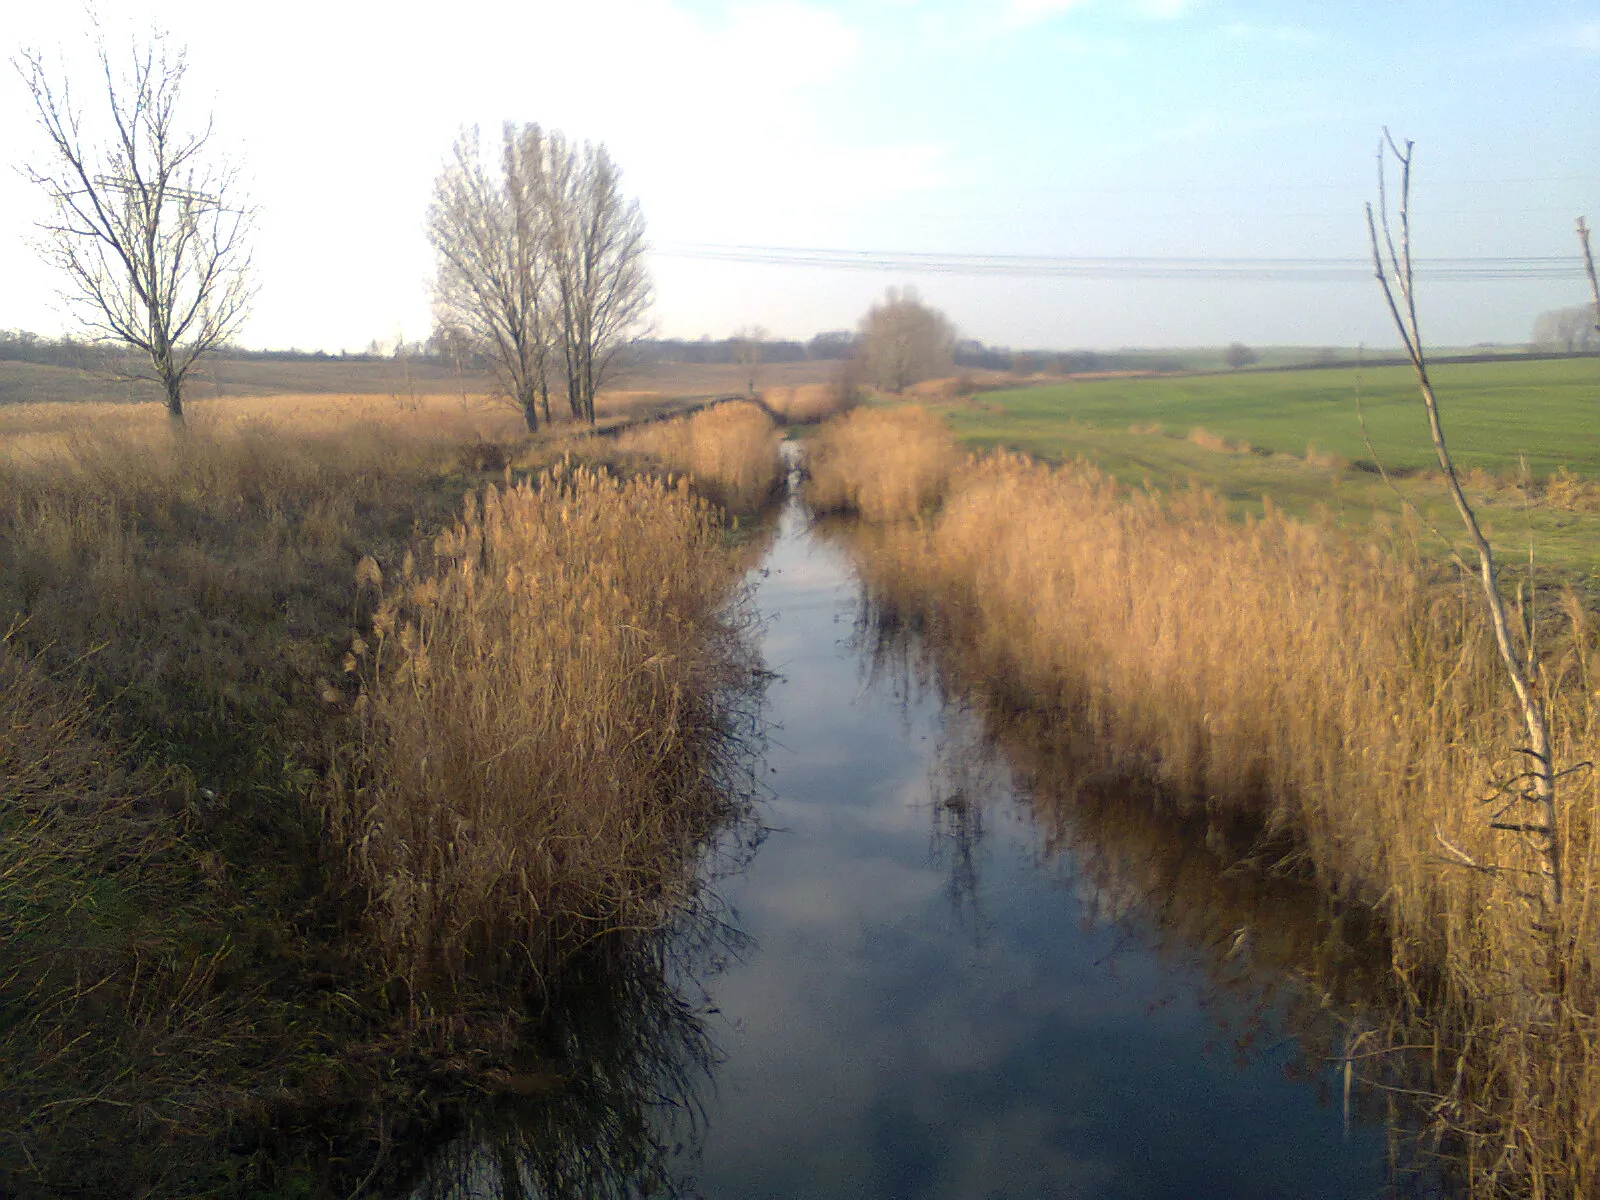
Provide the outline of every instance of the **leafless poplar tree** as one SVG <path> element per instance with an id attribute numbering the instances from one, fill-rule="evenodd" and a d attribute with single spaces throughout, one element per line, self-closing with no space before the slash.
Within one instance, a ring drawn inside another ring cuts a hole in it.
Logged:
<path id="1" fill-rule="evenodd" d="M 499 170 L 492 173 L 482 160 L 477 129 L 464 130 L 456 141 L 449 164 L 438 178 L 427 221 L 428 234 L 438 256 L 434 296 L 435 320 L 452 338 L 481 352 L 492 362 L 507 397 L 520 409 L 530 433 L 537 431 L 541 407 L 549 420 L 549 372 L 553 329 L 549 304 L 549 216 L 545 208 L 545 136 L 537 124 L 504 125 Z"/>
<path id="2" fill-rule="evenodd" d="M 1513 638 L 1492 550 L 1463 491 L 1446 442 L 1437 397 L 1431 381 L 1418 318 L 1414 288 L 1409 205 L 1413 143 L 1408 140 L 1402 149 L 1385 129 L 1378 157 L 1379 201 L 1376 214 L 1370 203 L 1365 207 L 1375 273 L 1413 368 L 1427 415 L 1431 439 L 1452 500 L 1476 554 L 1480 582 L 1498 649 L 1518 701 L 1529 742 L 1523 749 L 1529 768 L 1507 784 L 1511 804 L 1493 820 L 1493 827 L 1518 833 L 1528 839 L 1540 863 L 1541 890 L 1536 898 L 1544 927 L 1554 934 L 1563 900 L 1562 850 L 1558 820 L 1555 765 L 1546 708 L 1535 684 L 1534 647 L 1530 643 L 1520 649 Z M 1401 196 L 1393 222 L 1386 189 L 1385 165 L 1390 154 L 1399 163 Z M 1496 869 L 1472 861 L 1446 842 L 1446 847 L 1469 866 L 1489 870 Z M 1522 804 L 1528 815 L 1504 820 L 1516 804 Z"/>
<path id="3" fill-rule="evenodd" d="M 65 79 L 53 80 L 40 51 L 25 52 L 14 64 L 27 87 L 50 149 L 43 159 L 22 172 L 48 196 L 54 215 L 41 225 L 40 253 L 68 278 L 63 295 L 98 337 L 122 342 L 147 357 L 155 379 L 164 388 L 169 416 L 182 425 L 184 382 L 200 357 L 224 345 L 245 320 L 251 299 L 249 239 L 255 212 L 243 195 L 237 166 L 211 154 L 212 120 L 193 130 L 179 122 L 186 53 L 168 48 L 165 35 L 154 32 L 144 44 L 134 43 L 127 69 L 115 67 L 102 37 L 97 44 L 106 122 L 99 137 L 90 131 Z"/>
<path id="4" fill-rule="evenodd" d="M 861 321 L 859 355 L 865 380 L 873 386 L 898 393 L 917 382 L 953 373 L 954 328 L 943 313 L 923 303 L 914 289 L 889 289 L 883 301 L 873 306 Z"/>
<path id="5" fill-rule="evenodd" d="M 653 288 L 644 259 L 646 248 L 644 219 L 637 203 L 622 196 L 619 172 L 604 146 L 586 143 L 579 147 L 554 132 L 548 138 L 545 178 L 550 262 L 559 310 L 560 341 L 573 417 L 593 423 L 595 398 L 618 361 L 618 356 L 642 324 L 653 297 Z"/>
<path id="6" fill-rule="evenodd" d="M 494 362 L 507 394 L 522 412 L 530 432 L 537 429 L 540 409 L 548 422 L 551 374 L 563 371 L 572 417 L 593 422 L 595 398 L 648 307 L 652 292 L 644 261 L 644 223 L 637 204 L 621 196 L 618 171 L 603 146 L 575 145 L 558 132 L 545 132 L 535 124 L 505 125 L 500 169 L 494 173 L 483 163 L 476 130 L 463 132 L 437 185 L 427 227 L 439 261 L 434 296 L 437 325 L 454 331 Z"/>

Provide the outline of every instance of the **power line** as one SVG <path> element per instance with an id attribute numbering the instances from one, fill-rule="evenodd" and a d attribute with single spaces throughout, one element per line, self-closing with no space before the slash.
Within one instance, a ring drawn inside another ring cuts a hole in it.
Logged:
<path id="1" fill-rule="evenodd" d="M 1347 258 L 1003 255 L 687 243 L 670 243 L 656 247 L 654 253 L 666 257 L 706 261 L 843 270 L 894 271 L 930 274 L 1098 280 L 1150 279 L 1155 280 L 1210 279 L 1249 282 L 1336 282 L 1371 278 L 1373 270 L 1370 258 Z M 1582 266 L 1569 256 L 1490 257 L 1480 256 L 1418 259 L 1416 277 L 1441 281 L 1474 282 L 1517 280 L 1573 280 L 1585 278 Z"/>

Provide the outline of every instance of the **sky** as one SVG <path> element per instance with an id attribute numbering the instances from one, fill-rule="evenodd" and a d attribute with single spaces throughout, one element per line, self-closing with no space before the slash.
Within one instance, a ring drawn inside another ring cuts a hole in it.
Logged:
<path id="1" fill-rule="evenodd" d="M 1372 279 L 1236 281 L 1202 270 L 1193 277 L 1132 278 L 1114 262 L 1093 278 L 970 274 L 959 255 L 1360 260 L 1367 254 L 1362 204 L 1375 195 L 1375 152 L 1383 126 L 1416 142 L 1413 218 L 1418 259 L 1578 256 L 1574 217 L 1600 215 L 1600 3 L 1522 0 L 1516 4 L 1378 0 L 1284 4 L 1231 0 L 511 0 L 382 0 L 278 0 L 269 8 L 190 0 L 100 0 L 98 11 L 114 54 L 155 27 L 189 48 L 184 108 L 197 122 L 214 112 L 216 149 L 242 160 L 259 216 L 255 242 L 256 305 L 239 339 L 245 346 L 336 350 L 428 336 L 431 257 L 422 226 L 433 183 L 460 128 L 529 120 L 607 145 L 647 218 L 656 295 L 651 331 L 662 337 L 723 336 L 752 323 L 789 338 L 850 326 L 887 286 L 914 286 L 967 336 L 1010 347 L 1094 348 L 1220 344 L 1390 345 L 1396 341 Z M 43 200 L 13 169 L 44 149 L 17 73 L 0 70 L 0 327 L 55 333 L 75 328 L 55 278 L 29 246 Z M 1587 298 L 1581 278 L 1423 280 L 1418 293 L 1425 336 L 1438 346 L 1525 340 L 1537 312 Z M 0 0 L 0 59 L 36 46 L 88 107 L 94 66 L 87 10 L 73 0 Z M 932 254 L 944 262 L 858 269 L 769 261 L 770 249 Z"/>

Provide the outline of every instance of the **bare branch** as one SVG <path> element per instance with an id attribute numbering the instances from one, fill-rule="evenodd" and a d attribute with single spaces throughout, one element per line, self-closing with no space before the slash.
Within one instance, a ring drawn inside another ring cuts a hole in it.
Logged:
<path id="1" fill-rule="evenodd" d="M 1379 219 L 1375 220 L 1373 205 L 1366 205 L 1366 217 L 1376 275 L 1415 372 L 1437 458 L 1453 502 L 1478 559 L 1478 574 L 1500 656 L 1517 698 L 1530 743 L 1525 752 L 1533 761 L 1530 801 L 1539 813 L 1536 847 L 1540 859 L 1542 924 L 1554 929 L 1563 900 L 1563 881 L 1553 758 L 1548 723 L 1543 703 L 1532 682 L 1534 660 L 1531 645 L 1525 658 L 1512 639 L 1493 552 L 1464 493 L 1447 446 L 1437 398 L 1428 370 L 1416 310 L 1412 264 L 1409 205 L 1413 144 L 1407 141 L 1402 149 L 1385 128 L 1379 154 Z M 1392 236 L 1383 160 L 1390 153 L 1399 161 L 1402 172 L 1398 215 L 1400 242 L 1397 252 Z M 1441 844 L 1462 858 L 1466 857 L 1435 830 Z"/>

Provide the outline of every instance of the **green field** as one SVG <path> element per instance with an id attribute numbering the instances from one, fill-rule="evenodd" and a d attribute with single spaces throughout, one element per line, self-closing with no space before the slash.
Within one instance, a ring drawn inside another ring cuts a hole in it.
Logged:
<path id="1" fill-rule="evenodd" d="M 959 437 L 974 448 L 1012 447 L 1055 461 L 1080 457 L 1096 463 L 1126 483 L 1164 489 L 1195 483 L 1219 491 L 1240 511 L 1260 511 L 1262 495 L 1299 516 L 1327 512 L 1346 525 L 1363 528 L 1378 514 L 1398 515 L 1401 503 L 1377 475 L 1357 417 L 1358 390 L 1372 445 L 1400 489 L 1445 531 L 1454 534 L 1454 517 L 1438 479 L 1422 407 L 1408 367 L 1246 372 L 1224 375 L 1088 380 L 1022 390 L 984 393 L 940 408 Z M 1600 510 L 1600 490 L 1576 505 L 1547 501 L 1544 482 L 1562 467 L 1593 489 L 1600 476 L 1600 359 L 1438 365 L 1434 371 L 1447 437 L 1491 536 L 1502 551 L 1525 561 L 1531 536 L 1539 561 L 1600 587 Z M 1514 487 L 1525 466 L 1532 488 Z M 1194 441 L 1189 436 L 1195 428 L 1216 436 Z M 1221 437 L 1235 449 L 1214 448 Z"/>

